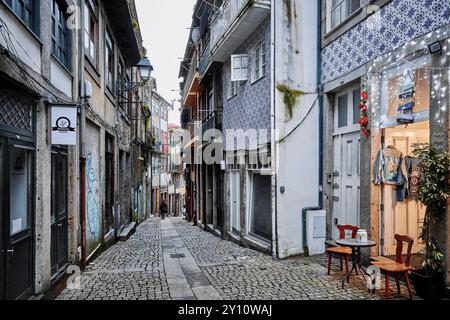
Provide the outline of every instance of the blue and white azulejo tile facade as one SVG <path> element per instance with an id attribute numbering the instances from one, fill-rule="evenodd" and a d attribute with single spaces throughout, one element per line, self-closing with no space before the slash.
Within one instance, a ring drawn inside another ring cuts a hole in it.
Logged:
<path id="1" fill-rule="evenodd" d="M 397 48 L 419 37 L 442 27 L 450 23 L 450 0 L 394 0 L 381 8 L 380 12 L 369 17 L 341 36 L 322 50 L 322 83 L 326 83 L 342 76 L 371 61 L 377 57 Z M 378 21 L 382 22 L 377 28 Z"/>
<path id="2" fill-rule="evenodd" d="M 267 18 L 243 43 L 235 52 L 235 54 L 249 54 L 251 59 L 251 50 L 255 48 L 260 42 L 265 42 L 266 48 L 266 75 L 261 79 L 254 83 L 250 79 L 238 85 L 237 95 L 231 98 L 229 96 L 229 90 L 231 75 L 231 57 L 223 66 L 223 99 L 224 103 L 223 110 L 223 128 L 225 143 L 227 147 L 226 130 L 233 129 L 241 129 L 245 131 L 251 129 L 258 131 L 262 129 L 267 130 L 267 141 L 270 141 L 271 127 L 270 97 L 271 95 L 270 85 L 271 81 L 270 68 L 270 41 L 271 37 L 270 30 L 270 18 Z M 236 150 L 249 149 L 249 141 L 246 141 L 244 146 L 240 143 L 232 148 L 225 148 L 228 150 Z M 262 141 L 259 138 L 257 144 Z M 254 143 L 253 139 L 250 143 Z"/>

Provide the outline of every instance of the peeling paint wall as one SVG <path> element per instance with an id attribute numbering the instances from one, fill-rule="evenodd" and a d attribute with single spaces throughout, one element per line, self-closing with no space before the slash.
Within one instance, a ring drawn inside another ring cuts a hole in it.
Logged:
<path id="1" fill-rule="evenodd" d="M 275 37 L 275 84 L 285 84 L 291 89 L 304 91 L 308 93 L 299 98 L 294 110 L 292 119 L 288 117 L 282 93 L 275 88 L 275 108 L 276 130 L 278 134 L 276 148 L 277 155 L 276 164 L 277 184 L 276 197 L 278 233 L 278 257 L 283 258 L 303 253 L 302 232 L 302 209 L 306 207 L 317 206 L 319 191 L 319 106 L 316 93 L 317 87 L 317 27 L 318 20 L 317 1 L 304 0 L 294 1 L 275 1 L 271 4 L 275 6 L 275 24 L 276 28 Z M 278 141 L 288 136 L 282 143 Z M 284 187 L 284 194 L 279 190 Z"/>

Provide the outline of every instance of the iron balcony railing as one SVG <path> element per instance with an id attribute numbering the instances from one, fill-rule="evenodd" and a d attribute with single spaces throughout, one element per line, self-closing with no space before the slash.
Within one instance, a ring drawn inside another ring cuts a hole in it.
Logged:
<path id="1" fill-rule="evenodd" d="M 209 65 L 211 61 L 211 42 L 208 42 L 208 43 L 204 50 L 200 59 L 199 66 L 199 70 L 201 77 L 203 77 L 208 68 Z"/>
<path id="2" fill-rule="evenodd" d="M 217 110 L 209 112 L 208 112 L 202 123 L 202 131 L 203 135 L 209 130 L 214 129 L 221 130 L 222 128 L 222 110 Z"/>
<path id="3" fill-rule="evenodd" d="M 185 101 L 190 92 L 190 89 L 193 82 L 199 71 L 198 66 L 199 61 L 198 60 L 198 56 L 196 52 L 192 57 L 192 58 L 188 74 L 185 80 L 183 92 L 183 100 Z"/>
<path id="4" fill-rule="evenodd" d="M 216 16 L 213 18 L 211 26 L 211 38 L 210 36 L 211 49 L 214 50 L 217 44 L 227 31 L 233 23 L 238 17 L 241 12 L 252 0 L 225 0 L 221 7 L 217 12 Z"/>
<path id="5" fill-rule="evenodd" d="M 188 124 L 188 128 L 191 134 L 192 139 L 197 135 L 201 134 L 204 135 L 207 130 L 213 129 L 222 130 L 222 110 L 213 110 L 215 111 L 207 110 L 200 111 L 194 116 L 193 116 Z"/>

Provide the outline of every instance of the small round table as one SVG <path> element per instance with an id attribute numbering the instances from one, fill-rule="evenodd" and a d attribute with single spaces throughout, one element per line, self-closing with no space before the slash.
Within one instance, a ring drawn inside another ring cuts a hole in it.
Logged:
<path id="1" fill-rule="evenodd" d="M 363 267 L 361 261 L 361 248 L 368 248 L 376 246 L 377 243 L 375 241 L 369 240 L 366 242 L 359 242 L 355 239 L 341 239 L 336 241 L 337 244 L 341 246 L 348 247 L 352 249 L 352 268 L 342 281 L 342 288 L 346 287 L 345 286 L 345 281 L 349 282 L 351 274 L 355 271 L 358 275 L 358 269 L 360 272 L 366 282 L 366 276 L 364 275 L 371 276 Z"/>

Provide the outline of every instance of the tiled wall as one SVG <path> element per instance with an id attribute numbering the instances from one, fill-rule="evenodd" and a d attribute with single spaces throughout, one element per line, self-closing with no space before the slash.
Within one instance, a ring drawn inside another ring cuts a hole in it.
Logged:
<path id="1" fill-rule="evenodd" d="M 369 62 L 377 57 L 403 45 L 408 42 L 450 23 L 450 0 L 394 0 L 381 9 L 379 13 L 371 16 L 344 34 L 322 50 L 322 82 L 326 83 L 346 74 Z"/>
<path id="2" fill-rule="evenodd" d="M 227 129 L 241 129 L 245 130 L 252 129 L 267 129 L 270 142 L 270 130 L 271 126 L 270 109 L 270 84 L 271 80 L 270 73 L 270 18 L 268 18 L 257 28 L 253 34 L 248 37 L 239 49 L 235 51 L 235 54 L 251 54 L 251 50 L 262 41 L 266 41 L 266 50 L 267 54 L 266 59 L 266 76 L 258 81 L 252 84 L 250 80 L 244 82 L 238 86 L 238 94 L 234 97 L 228 100 L 231 72 L 231 58 L 223 66 L 223 99 L 224 103 L 223 124 L 224 135 Z M 247 142 L 246 149 L 250 145 Z"/>

